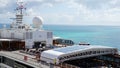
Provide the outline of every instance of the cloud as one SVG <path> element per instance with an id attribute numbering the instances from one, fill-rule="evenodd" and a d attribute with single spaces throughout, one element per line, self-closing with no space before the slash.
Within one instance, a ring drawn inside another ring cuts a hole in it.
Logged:
<path id="1" fill-rule="evenodd" d="M 120 7 L 119 7 L 120 5 L 117 3 L 120 3 L 120 1 L 118 0 L 108 0 L 110 1 L 106 0 L 103 1 L 99 0 L 70 0 L 72 1 L 68 3 L 69 6 L 68 7 L 72 9 L 75 9 L 76 11 L 76 15 L 74 16 L 77 21 L 77 24 L 83 24 L 94 25 L 92 24 L 97 25 L 105 25 L 103 24 L 107 25 L 105 24 L 110 25 L 116 25 L 116 24 L 118 25 L 120 21 L 120 19 L 118 19 L 120 16 Z M 76 18 L 79 17 L 79 19 Z"/>
<path id="2" fill-rule="evenodd" d="M 117 25 L 119 24 L 120 26 L 120 18 L 119 20 L 120 16 L 120 0 L 22 0 L 25 1 L 26 5 L 24 6 L 28 7 L 26 12 L 28 13 L 31 18 L 34 16 L 42 16 L 44 20 L 44 23 L 47 24 L 64 24 L 73 25 L 71 24 L 80 25 Z M 0 19 L 2 20 L 3 15 L 8 16 L 6 17 L 11 17 L 14 12 L 15 11 L 13 11 L 16 5 L 16 0 L 11 1 L 9 0 L 1 0 L 0 3 Z"/>
<path id="3" fill-rule="evenodd" d="M 28 4 L 32 4 L 32 6 L 39 6 L 45 4 L 53 4 L 51 5 L 61 3 L 65 1 L 63 0 L 25 0 L 23 1 L 30 3 Z"/>
<path id="4" fill-rule="evenodd" d="M 2 7 L 6 7 L 9 2 L 9 0 L 0 0 L 0 9 Z"/>
<path id="5" fill-rule="evenodd" d="M 50 14 L 48 17 L 48 15 L 43 18 L 47 20 L 43 20 L 46 22 L 44 23 L 48 22 L 48 24 L 64 24 L 62 23 L 66 24 L 70 24 L 69 25 L 73 24 L 74 20 L 74 17 L 68 14 Z"/>

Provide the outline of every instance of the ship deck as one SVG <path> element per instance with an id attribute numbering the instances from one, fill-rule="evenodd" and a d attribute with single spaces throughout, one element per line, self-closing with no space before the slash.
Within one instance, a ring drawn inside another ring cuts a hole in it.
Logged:
<path id="1" fill-rule="evenodd" d="M 21 63 L 25 64 L 34 68 L 49 68 L 49 66 L 42 64 L 35 59 L 35 56 L 23 53 L 22 53 L 18 51 L 9 52 L 7 51 L 0 51 L 0 56 L 3 56 L 12 60 L 17 61 Z M 27 56 L 28 59 L 26 61 L 24 60 L 24 56 Z"/>
<path id="2" fill-rule="evenodd" d="M 8 58 L 16 62 L 18 62 L 31 67 L 28 68 L 50 68 L 51 65 L 48 63 L 41 61 L 39 61 L 37 60 L 35 55 L 31 55 L 26 53 L 23 53 L 19 51 L 0 51 L 0 59 L 2 55 L 2 57 L 4 57 Z M 87 58 L 90 62 L 91 61 L 94 61 L 96 62 L 91 64 L 94 65 L 97 63 L 101 63 L 100 64 L 104 62 L 99 62 L 102 61 L 106 60 L 105 58 L 104 60 L 104 55 L 102 59 L 99 59 L 100 55 L 99 57 L 95 57 L 95 58 L 93 57 L 86 58 L 84 59 L 79 59 L 67 61 L 63 63 L 62 63 L 59 65 L 58 65 L 54 67 L 59 68 L 63 67 L 64 68 L 64 66 L 69 66 L 65 68 L 70 68 L 70 66 L 75 68 L 79 68 L 79 65 L 74 65 L 73 63 L 77 63 L 76 64 L 79 62 L 81 62 L 81 63 L 82 64 L 83 61 L 84 62 L 87 64 L 89 62 L 85 62 L 86 61 Z M 118 56 L 113 56 L 113 59 L 116 59 L 114 60 L 119 59 L 120 60 L 119 58 L 120 58 L 120 56 L 119 56 L 120 54 Z M 2 66 L 5 66 L 7 65 L 10 66 L 4 62 L 3 61 Z M 27 60 L 25 60 L 25 56 L 27 56 Z M 96 58 L 98 59 L 96 60 L 101 60 L 99 61 L 95 61 Z M 110 63 L 112 62 L 110 61 L 109 61 Z M 81 65 L 82 66 L 83 66 L 85 65 Z M 11 61 L 10 63 L 12 63 Z"/>

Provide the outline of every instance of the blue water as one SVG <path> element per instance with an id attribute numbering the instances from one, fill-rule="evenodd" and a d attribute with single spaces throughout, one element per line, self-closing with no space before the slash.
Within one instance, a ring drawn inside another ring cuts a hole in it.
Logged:
<path id="1" fill-rule="evenodd" d="M 120 26 L 73 26 L 57 25 L 45 25 L 42 27 L 46 30 L 49 30 L 54 32 L 52 33 L 56 36 L 58 36 L 66 39 L 70 39 L 72 40 L 77 44 L 80 42 L 84 42 L 89 43 L 93 45 L 102 45 L 116 47 L 120 50 Z M 0 28 L 2 28 L 2 25 L 0 25 Z M 9 27 L 8 23 L 7 26 L 8 27 Z"/>
<path id="2" fill-rule="evenodd" d="M 120 26 L 71 26 L 55 25 L 47 25 L 43 26 L 44 28 L 44 29 L 53 31 L 54 35 L 57 36 L 67 39 L 71 39 L 72 40 L 77 44 L 80 42 L 84 42 L 89 43 L 93 45 L 102 45 L 116 47 L 120 49 Z"/>

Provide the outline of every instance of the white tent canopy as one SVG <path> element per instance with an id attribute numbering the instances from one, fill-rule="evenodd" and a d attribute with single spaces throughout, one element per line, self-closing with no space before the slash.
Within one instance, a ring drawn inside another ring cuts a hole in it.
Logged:
<path id="1" fill-rule="evenodd" d="M 97 46 L 99 45 L 95 46 L 97 45 L 83 46 L 78 45 L 75 45 L 66 47 L 60 48 L 58 48 L 50 50 L 49 50 L 42 52 L 41 56 L 41 60 L 46 61 L 48 63 L 57 63 L 57 64 L 61 62 L 63 62 L 69 60 L 77 59 L 80 58 L 78 59 L 82 58 L 86 58 L 92 56 L 96 56 L 108 54 L 114 54 L 118 53 L 118 52 L 117 48 L 110 47 L 104 46 Z"/>

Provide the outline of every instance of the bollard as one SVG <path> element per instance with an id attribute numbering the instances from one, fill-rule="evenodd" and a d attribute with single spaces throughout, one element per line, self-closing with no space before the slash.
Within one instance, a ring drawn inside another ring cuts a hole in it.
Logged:
<path id="1" fill-rule="evenodd" d="M 24 60 L 27 61 L 28 59 L 28 57 L 26 56 L 24 56 Z"/>

